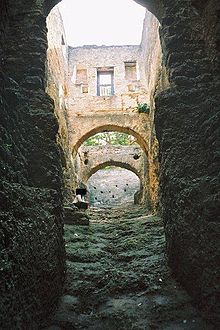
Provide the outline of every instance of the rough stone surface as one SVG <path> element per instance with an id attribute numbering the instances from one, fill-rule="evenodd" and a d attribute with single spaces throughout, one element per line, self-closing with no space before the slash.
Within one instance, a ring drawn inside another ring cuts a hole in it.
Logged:
<path id="1" fill-rule="evenodd" d="M 49 319 L 44 326 L 44 330 L 48 330 L 58 327 L 62 329 L 117 330 L 126 330 L 131 329 L 150 330 L 154 329 L 163 330 L 215 330 L 214 326 L 202 318 L 198 311 L 193 305 L 190 297 L 173 278 L 166 264 L 164 255 L 165 241 L 163 227 L 160 219 L 156 216 L 146 215 L 146 210 L 135 207 L 127 208 L 108 209 L 102 210 L 94 208 L 89 211 L 91 222 L 89 227 L 65 225 L 65 237 L 67 253 L 67 276 L 64 295 L 60 298 L 60 303 L 55 313 L 50 315 Z"/>
<path id="2" fill-rule="evenodd" d="M 42 9 L 40 5 L 9 1 L 1 1 L 0 6 L 1 19 L 0 50 L 1 59 L 0 68 L 0 172 L 1 176 L 0 189 L 0 319 L 1 329 L 37 329 L 40 319 L 52 309 L 56 303 L 61 292 L 64 278 L 65 262 L 64 257 L 65 253 L 62 232 L 62 176 L 59 152 L 56 143 L 56 136 L 58 125 L 53 113 L 53 104 L 50 98 L 44 93 L 44 64 L 46 57 L 46 27 Z"/>
<path id="3" fill-rule="evenodd" d="M 141 191 L 140 197 L 138 202 L 141 204 L 149 204 L 149 188 L 148 175 L 146 154 L 143 151 L 138 145 L 134 146 L 130 146 L 104 145 L 106 146 L 91 147 L 81 146 L 79 149 L 78 155 L 80 159 L 79 176 L 82 182 L 86 185 L 89 179 L 93 174 L 107 166 L 115 166 L 129 170 L 138 176 L 140 181 Z M 116 181 L 118 176 L 116 173 Z"/>
<path id="4" fill-rule="evenodd" d="M 218 265 L 219 245 L 219 140 L 219 107 L 220 103 L 219 92 L 220 88 L 219 71 L 219 54 L 217 32 L 220 24 L 216 24 L 219 13 L 219 1 L 171 1 L 161 1 L 164 5 L 164 12 L 161 22 L 161 38 L 164 63 L 169 73 L 170 88 L 159 93 L 156 99 L 156 131 L 160 149 L 160 198 L 167 243 L 167 251 L 169 263 L 174 272 L 189 291 L 209 318 L 213 320 L 219 318 L 219 269 Z M 206 24 L 212 20 L 213 24 L 210 28 Z"/>
<path id="5" fill-rule="evenodd" d="M 140 180 L 134 173 L 122 168 L 114 167 L 104 170 L 100 170 L 90 177 L 88 181 L 88 187 L 90 204 L 97 207 L 104 207 L 117 206 L 123 205 L 127 208 L 127 205 L 134 205 L 134 201 L 137 205 L 139 203 L 142 193 L 141 185 Z"/>
<path id="6" fill-rule="evenodd" d="M 57 134 L 57 141 L 61 154 L 62 167 L 64 178 L 64 200 L 67 200 L 69 196 L 69 182 L 73 180 L 72 177 L 69 144 L 69 140 L 67 116 L 67 107 L 68 83 L 68 47 L 66 42 L 66 38 L 61 15 L 56 5 L 51 11 L 47 18 L 47 35 L 48 45 L 47 54 L 46 77 L 47 78 L 46 85 L 46 91 L 54 101 L 54 111 L 59 123 L 59 126 Z"/>
<path id="7" fill-rule="evenodd" d="M 77 211 L 78 209 L 66 206 L 65 208 L 64 206 L 64 222 L 65 224 L 74 225 L 89 225 L 89 219 L 88 215 L 84 212 Z"/>

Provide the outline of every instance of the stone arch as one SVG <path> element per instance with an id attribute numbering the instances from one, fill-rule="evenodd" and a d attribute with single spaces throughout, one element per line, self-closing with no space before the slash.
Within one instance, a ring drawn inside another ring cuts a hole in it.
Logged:
<path id="1" fill-rule="evenodd" d="M 104 164 L 113 162 L 116 164 L 125 164 L 126 169 L 130 169 L 137 174 L 142 182 L 147 181 L 146 175 L 147 171 L 147 159 L 145 154 L 142 149 L 138 146 L 117 146 L 109 145 L 107 151 L 105 146 L 92 146 L 84 147 L 80 148 L 78 153 L 79 157 L 79 172 L 78 176 L 80 182 L 86 182 L 91 175 L 92 170 L 97 168 L 104 163 Z"/>
<path id="2" fill-rule="evenodd" d="M 114 166 L 122 168 L 129 170 L 135 174 L 136 174 L 140 181 L 140 187 L 142 187 L 142 178 L 140 172 L 138 172 L 136 168 L 131 166 L 130 164 L 123 162 L 122 162 L 111 160 L 112 161 L 107 161 L 100 164 L 92 168 L 91 169 L 86 179 L 84 180 L 87 182 L 89 178 L 99 170 L 100 170 L 106 167 L 107 166 Z"/>
<path id="3" fill-rule="evenodd" d="M 146 204 L 146 200 L 145 200 L 147 192 L 143 184 L 143 177 L 139 171 L 134 167 L 127 163 L 111 160 L 112 161 L 107 161 L 100 164 L 92 168 L 87 177 L 85 181 L 85 186 L 87 186 L 89 178 L 94 174 L 107 166 L 113 166 L 128 170 L 135 174 L 138 177 L 139 181 L 139 190 L 137 190 L 134 194 L 134 203 L 137 204 L 142 204 L 145 202 Z"/>
<path id="4" fill-rule="evenodd" d="M 91 129 L 81 135 L 72 147 L 72 153 L 73 159 L 75 156 L 80 146 L 90 137 L 95 135 L 95 134 L 108 131 L 109 132 L 119 132 L 129 134 L 135 137 L 136 138 L 139 145 L 147 155 L 148 151 L 148 146 L 147 142 L 142 135 L 131 128 L 127 126 L 123 126 L 112 124 L 105 124 L 107 125 L 98 126 Z"/>
<path id="5" fill-rule="evenodd" d="M 146 8 L 157 18 L 160 19 L 162 11 L 162 5 L 161 0 L 133 0 L 133 1 Z M 62 1 L 63 0 L 45 0 L 44 2 L 45 14 L 48 15 L 55 5 L 56 5 Z"/>

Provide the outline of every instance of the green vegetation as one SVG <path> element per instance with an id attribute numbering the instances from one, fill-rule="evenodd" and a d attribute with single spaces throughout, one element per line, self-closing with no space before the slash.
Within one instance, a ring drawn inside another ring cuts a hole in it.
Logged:
<path id="1" fill-rule="evenodd" d="M 138 103 L 138 107 L 137 108 L 139 113 L 145 113 L 149 114 L 150 110 L 150 108 L 148 104 L 146 103 Z"/>
<path id="2" fill-rule="evenodd" d="M 93 146 L 112 145 L 131 145 L 136 144 L 136 142 L 135 138 L 131 135 L 125 133 L 115 132 L 101 132 L 103 133 L 99 133 L 89 138 L 85 141 L 85 145 L 88 146 Z"/>
<path id="3" fill-rule="evenodd" d="M 5 149 L 7 150 L 11 150 L 13 146 L 12 144 L 4 144 Z"/>

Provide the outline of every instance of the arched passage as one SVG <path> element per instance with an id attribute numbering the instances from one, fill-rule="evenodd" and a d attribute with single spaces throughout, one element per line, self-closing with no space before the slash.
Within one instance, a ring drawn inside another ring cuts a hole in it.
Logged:
<path id="1" fill-rule="evenodd" d="M 140 177 L 136 170 L 127 164 L 120 162 L 116 162 L 112 161 L 110 162 L 106 162 L 92 169 L 88 178 L 87 187 L 89 192 L 89 196 L 90 204 L 96 206 L 104 206 L 108 207 L 116 205 L 135 204 L 141 204 L 142 202 L 143 191 Z"/>
<path id="2" fill-rule="evenodd" d="M 148 150 L 148 146 L 147 141 L 142 135 L 131 128 L 127 126 L 113 125 L 107 124 L 105 125 L 95 127 L 81 135 L 76 142 L 72 147 L 72 154 L 73 158 L 75 157 L 79 148 L 86 140 L 92 136 L 93 136 L 98 133 L 105 132 L 114 132 L 112 131 L 119 132 L 129 134 L 135 137 L 137 141 L 137 142 L 147 155 Z"/>
<path id="3" fill-rule="evenodd" d="M 153 125 L 153 113 L 154 109 L 153 100 L 154 89 L 158 82 L 158 77 L 160 70 L 161 51 L 158 31 L 159 23 L 148 11 L 144 20 L 142 37 L 140 45 L 108 46 L 99 46 L 67 47 L 68 56 L 66 59 L 68 76 L 66 81 L 61 82 L 58 86 L 61 96 L 59 100 L 61 104 L 67 105 L 66 111 L 68 143 L 68 163 L 66 172 L 65 172 L 67 180 L 65 183 L 67 198 L 71 199 L 72 193 L 76 185 L 80 184 L 79 175 L 79 169 L 76 158 L 78 150 L 85 140 L 97 133 L 106 131 L 116 131 L 130 134 L 136 138 L 138 143 L 144 151 L 147 156 L 147 167 L 148 171 L 146 175 L 149 186 L 149 192 L 150 198 L 155 206 L 157 199 L 157 173 L 154 164 L 158 161 L 154 154 L 157 154 L 157 144 L 152 152 L 152 146 L 155 139 L 155 134 Z M 111 74 L 111 82 L 114 86 L 111 96 L 101 95 L 96 91 L 99 84 L 100 67 L 103 70 L 110 70 Z M 51 62 L 54 66 L 54 48 L 51 44 Z M 58 39 L 62 40 L 62 48 L 67 45 L 63 39 L 63 35 Z M 67 83 L 67 94 L 65 95 L 64 83 Z M 144 112 L 143 105 L 147 105 Z M 63 137 L 62 131 L 59 135 Z M 53 72 L 57 72 L 56 67 Z M 66 103 L 62 100 L 66 98 Z"/>
<path id="4" fill-rule="evenodd" d="M 147 153 L 147 145 L 142 136 L 129 128 L 114 125 L 106 125 L 98 127 L 88 132 L 78 141 L 78 152 L 73 153 L 73 160 L 74 172 L 76 173 L 75 184 L 72 190 L 75 190 L 78 186 L 86 184 L 89 177 L 99 170 L 107 166 L 117 166 L 131 171 L 139 177 L 141 184 L 141 193 L 138 198 L 139 202 L 150 205 L 149 192 L 149 167 Z M 90 146 L 86 146 L 82 145 L 88 138 L 93 137 L 100 132 L 118 132 L 134 136 L 137 142 L 136 146 L 128 145 L 120 145 L 96 146 L 98 147 Z"/>
<path id="5" fill-rule="evenodd" d="M 102 164 L 111 163 L 120 164 L 124 164 L 125 168 L 130 169 L 137 174 L 142 182 L 146 181 L 147 163 L 147 159 L 145 154 L 142 150 L 138 145 L 99 145 L 97 146 L 82 146 L 79 150 L 77 156 L 79 172 L 80 182 L 85 183 L 97 167 L 98 169 Z M 118 164 L 114 166 L 119 166 Z"/>
<path id="6" fill-rule="evenodd" d="M 138 172 L 136 168 L 131 166 L 132 165 L 122 162 L 120 162 L 112 160 L 113 161 L 108 161 L 98 165 L 96 167 L 92 168 L 90 172 L 85 180 L 87 182 L 90 177 L 99 170 L 100 170 L 108 166 L 113 166 L 123 168 L 128 170 L 132 172 L 137 175 L 140 180 L 142 186 L 141 178 L 142 180 L 140 172 Z"/>
<path id="7" fill-rule="evenodd" d="M 133 0 L 133 1 L 146 8 L 154 15 L 159 19 L 160 19 L 162 10 L 162 4 L 161 0 Z M 55 5 L 63 1 L 61 0 L 45 0 L 44 4 L 45 8 L 45 14 L 48 15 Z"/>

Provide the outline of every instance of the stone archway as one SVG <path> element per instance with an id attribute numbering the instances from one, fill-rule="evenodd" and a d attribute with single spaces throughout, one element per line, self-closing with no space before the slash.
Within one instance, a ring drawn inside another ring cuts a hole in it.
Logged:
<path id="1" fill-rule="evenodd" d="M 130 122 L 131 117 L 121 116 L 117 117 L 115 114 L 112 119 L 106 120 L 106 116 L 103 116 L 102 121 L 98 121 L 99 125 L 95 122 L 95 123 L 91 122 L 87 116 L 84 118 L 79 120 L 80 126 L 76 125 L 77 132 L 74 131 L 71 145 L 72 147 L 72 154 L 73 158 L 77 153 L 78 149 L 89 137 L 93 136 L 98 133 L 105 132 L 116 132 L 125 133 L 133 136 L 136 138 L 137 142 L 147 155 L 148 150 L 149 130 L 146 132 L 144 128 L 146 125 L 145 121 L 141 122 L 141 126 L 137 127 L 135 124 L 135 119 L 136 115 L 133 116 L 133 122 L 134 124 L 132 128 L 132 122 Z M 87 122 L 90 124 L 86 125 L 86 123 Z M 83 126 L 83 122 L 85 123 Z"/>
<path id="2" fill-rule="evenodd" d="M 108 161 L 106 161 L 97 165 L 98 166 L 93 167 L 85 178 L 86 183 L 90 177 L 99 170 L 104 168 L 108 166 L 113 166 L 123 168 L 129 170 L 135 174 L 139 177 L 141 183 L 141 181 L 142 177 L 140 173 L 137 169 L 138 168 L 133 167 L 132 165 L 125 162 L 116 161 L 112 160 Z"/>
<path id="3" fill-rule="evenodd" d="M 115 201 L 115 194 L 119 196 L 123 194 L 126 196 L 129 191 L 129 195 L 132 193 L 128 190 L 132 187 L 133 193 L 132 191 L 133 199 L 134 204 L 143 204 L 145 197 L 145 192 L 143 188 L 143 178 L 136 168 L 131 165 L 127 163 L 118 161 L 110 160 L 99 164 L 91 169 L 89 174 L 85 179 L 85 183 L 88 188 L 89 194 L 94 194 L 94 191 L 98 196 L 98 190 L 100 190 L 99 186 L 103 178 L 103 175 L 108 177 L 106 188 L 108 189 L 102 189 L 106 190 L 104 195 L 102 195 L 104 193 L 101 188 L 101 197 L 105 196 L 106 193 L 111 195 L 110 199 L 111 201 L 112 193 Z M 114 167 L 114 170 L 110 170 L 111 175 L 108 174 L 109 170 L 104 171 L 100 177 L 99 176 L 98 182 L 96 179 L 96 185 L 95 190 L 91 188 L 91 183 L 88 187 L 88 182 L 90 181 L 90 178 L 101 170 L 107 167 Z M 123 175 L 117 172 L 117 168 L 127 170 L 127 173 Z M 135 182 L 138 178 L 139 183 L 137 189 L 137 183 L 135 183 L 136 188 L 134 192 L 134 183 L 133 181 L 136 176 Z M 134 175 L 129 180 L 130 175 L 127 174 L 131 171 Z M 128 180 L 129 184 L 125 182 Z M 119 175 L 117 178 L 117 173 Z M 115 174 L 115 170 L 116 172 L 116 177 Z"/>
<path id="4" fill-rule="evenodd" d="M 136 174 L 139 177 L 141 185 L 141 196 L 139 193 L 139 203 L 149 204 L 149 186 L 148 177 L 147 158 L 145 154 L 142 149 L 138 146 L 118 146 L 110 145 L 107 150 L 105 146 L 84 147 L 80 148 L 79 154 L 80 164 L 78 174 L 78 180 L 80 184 L 86 184 L 90 176 L 100 169 L 106 166 L 116 166 L 124 168 L 129 170 Z"/>
<path id="5" fill-rule="evenodd" d="M 81 132 L 85 131 L 84 136 L 83 134 L 76 143 L 72 155 L 72 161 L 74 177 L 74 180 L 72 180 L 71 189 L 73 192 L 81 183 L 85 183 L 84 181 L 89 175 L 91 168 L 98 166 L 99 162 L 114 161 L 119 162 L 124 158 L 128 165 L 132 168 L 136 169 L 136 173 L 140 173 L 139 174 L 143 188 L 141 202 L 145 203 L 150 206 L 151 204 L 150 196 L 149 179 L 148 145 L 143 136 L 147 136 L 148 132 L 139 130 L 142 134 L 136 132 L 127 126 L 115 125 L 106 123 L 105 125 L 96 127 L 90 131 L 86 132 L 86 126 L 80 125 Z M 137 159 L 134 158 L 136 153 L 140 153 L 139 151 L 135 152 L 135 147 L 126 147 L 108 146 L 108 150 L 106 147 L 88 147 L 81 150 L 79 149 L 87 139 L 101 132 L 117 132 L 129 134 L 135 137 L 141 152 Z M 123 121 L 128 124 L 130 119 L 125 117 Z M 89 154 L 93 156 L 93 160 L 88 157 Z M 96 157 L 92 151 L 96 151 L 97 155 Z M 91 126 L 96 124 L 91 121 Z M 83 156 L 85 151 L 88 156 Z M 117 150 L 121 148 L 121 153 Z M 87 159 L 88 163 L 84 164 Z M 113 119 L 117 121 L 117 117 Z M 96 159 L 98 155 L 99 159 Z"/>
<path id="6" fill-rule="evenodd" d="M 82 167 L 82 171 L 81 175 L 82 181 L 87 181 L 90 176 L 94 173 L 94 170 L 103 164 L 113 162 L 120 164 L 124 164 L 125 168 L 129 167 L 128 169 L 132 170 L 140 179 L 142 182 L 144 177 L 145 171 L 143 164 L 145 160 L 145 155 L 142 153 L 140 153 L 140 148 L 133 146 L 115 146 L 111 145 L 113 146 L 108 147 L 107 154 L 106 153 L 106 147 L 84 147 L 80 153 L 83 154 L 82 163 L 84 163 L 84 167 Z M 115 166 L 119 166 L 114 164 L 113 164 Z"/>
<path id="7" fill-rule="evenodd" d="M 71 153 L 71 160 L 67 172 L 68 183 L 65 185 L 69 188 L 69 198 L 71 198 L 71 180 L 73 183 L 72 187 L 77 184 L 77 178 L 78 168 L 71 165 L 75 162 L 77 151 L 80 146 L 91 134 L 93 135 L 102 130 L 124 132 L 132 135 L 136 137 L 138 142 L 145 152 L 149 163 L 147 176 L 149 176 L 150 196 L 152 207 L 156 209 L 157 202 L 158 180 L 157 169 L 158 165 L 157 154 L 158 149 L 154 131 L 154 124 L 153 120 L 154 116 L 153 92 L 158 80 L 161 60 L 161 53 L 158 30 L 158 22 L 153 15 L 147 12 L 144 22 L 144 30 L 141 45 L 119 46 L 96 46 L 68 47 L 68 84 L 66 100 L 67 107 L 67 134 L 60 129 L 60 137 L 62 134 L 64 139 L 68 133 L 68 143 Z M 98 84 L 98 79 L 100 72 L 107 72 L 104 70 L 110 70 L 114 87 L 112 95 L 100 95 L 97 88 Z M 52 44 L 51 63 L 55 62 L 52 53 L 57 57 Z M 58 108 L 59 123 L 63 124 L 61 119 L 63 114 Z M 128 74 L 128 68 L 132 69 L 132 75 Z M 61 92 L 66 88 L 61 86 Z M 149 27 L 152 33 L 148 34 Z M 58 103 L 63 101 L 62 97 Z M 60 89 L 59 82 L 57 87 Z M 54 71 L 56 76 L 56 67 Z"/>

